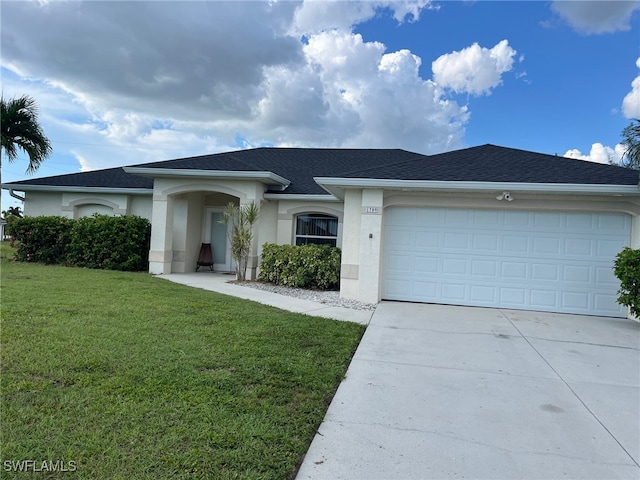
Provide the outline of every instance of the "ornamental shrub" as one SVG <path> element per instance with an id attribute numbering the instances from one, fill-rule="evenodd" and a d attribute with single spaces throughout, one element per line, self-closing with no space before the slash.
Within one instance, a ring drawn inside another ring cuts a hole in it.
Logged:
<path id="1" fill-rule="evenodd" d="M 38 216 L 36 217 L 15 218 L 11 223 L 7 224 L 7 234 L 11 236 L 11 243 L 15 248 L 15 259 L 19 261 L 49 264 L 56 264 L 65 263 L 66 248 L 69 243 L 73 220 L 58 216 Z"/>
<path id="2" fill-rule="evenodd" d="M 293 287 L 313 289 L 331 290 L 339 287 L 341 255 L 340 249 L 332 246 L 311 244 L 298 246 L 288 245 L 265 244 L 263 248 L 259 279 L 279 285 L 284 285 Z"/>
<path id="3" fill-rule="evenodd" d="M 97 214 L 91 217 L 84 217 L 74 222 L 71 232 L 71 241 L 67 249 L 66 258 L 68 263 L 75 266 L 99 269 L 130 271 L 142 271 L 148 269 L 148 256 L 150 241 L 151 225 L 147 219 L 136 216 L 120 216 L 101 215 Z"/>
<path id="4" fill-rule="evenodd" d="M 626 246 L 617 256 L 614 262 L 614 274 L 620 280 L 621 284 L 618 294 L 619 294 L 617 301 L 622 305 L 629 307 L 632 314 L 636 316 L 640 316 L 640 249 L 633 249 Z"/>
<path id="5" fill-rule="evenodd" d="M 148 255 L 150 243 L 151 226 L 149 220 L 135 216 L 116 217 L 105 215 L 95 215 L 77 220 L 54 216 L 28 217 L 17 219 L 11 225 L 7 225 L 7 232 L 12 238 L 12 245 L 16 247 L 15 259 L 21 261 L 115 270 L 132 271 L 145 271 L 148 267 Z"/>

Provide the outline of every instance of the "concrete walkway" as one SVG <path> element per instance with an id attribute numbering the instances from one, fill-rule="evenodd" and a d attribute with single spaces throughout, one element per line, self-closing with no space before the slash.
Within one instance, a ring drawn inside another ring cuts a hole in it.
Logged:
<path id="1" fill-rule="evenodd" d="M 640 471 L 640 325 L 630 320 L 479 308 L 382 302 L 378 307 L 354 357 L 298 473 L 297 480 L 386 479 L 639 479 Z"/>
<path id="2" fill-rule="evenodd" d="M 370 322 L 373 312 L 369 310 L 357 310 L 340 307 L 334 307 L 319 303 L 238 285 L 229 282 L 236 278 L 233 274 L 212 273 L 208 271 L 193 273 L 182 273 L 163 275 L 158 275 L 157 277 L 181 284 L 242 298 L 294 312 L 345 321 L 349 321 L 366 325 Z"/>

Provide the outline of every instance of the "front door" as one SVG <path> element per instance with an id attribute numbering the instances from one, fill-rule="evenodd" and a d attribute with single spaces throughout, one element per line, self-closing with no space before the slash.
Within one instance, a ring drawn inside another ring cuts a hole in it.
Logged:
<path id="1" fill-rule="evenodd" d="M 223 217 L 223 209 L 213 209 L 208 209 L 207 223 L 206 221 L 204 240 L 207 243 L 211 243 L 214 265 L 214 271 L 221 272 L 232 272 L 234 268 L 230 252 L 230 248 L 228 234 L 228 226 L 219 222 Z"/>

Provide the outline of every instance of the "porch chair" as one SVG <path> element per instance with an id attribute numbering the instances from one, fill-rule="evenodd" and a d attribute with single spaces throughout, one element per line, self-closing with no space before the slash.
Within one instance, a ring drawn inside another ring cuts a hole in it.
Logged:
<path id="1" fill-rule="evenodd" d="M 208 266 L 213 273 L 213 263 L 212 248 L 210 243 L 202 243 L 200 249 L 199 256 L 197 262 L 196 273 L 201 266 L 206 267 Z"/>

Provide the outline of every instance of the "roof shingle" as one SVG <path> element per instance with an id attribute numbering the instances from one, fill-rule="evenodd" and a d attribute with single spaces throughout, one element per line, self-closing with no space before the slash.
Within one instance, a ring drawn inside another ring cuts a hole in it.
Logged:
<path id="1" fill-rule="evenodd" d="M 312 178 L 319 177 L 444 181 L 459 182 L 483 182 L 637 185 L 639 172 L 616 166 L 608 165 L 486 144 L 479 146 L 428 156 L 399 149 L 331 149 L 309 148 L 261 148 L 148 163 L 134 166 L 151 169 L 176 169 L 220 171 L 270 171 L 292 182 L 282 194 L 322 194 L 326 193 Z M 18 189 L 22 186 L 33 185 L 67 187 L 152 189 L 154 180 L 127 173 L 121 167 L 88 172 L 25 180 L 6 184 L 6 186 Z"/>

